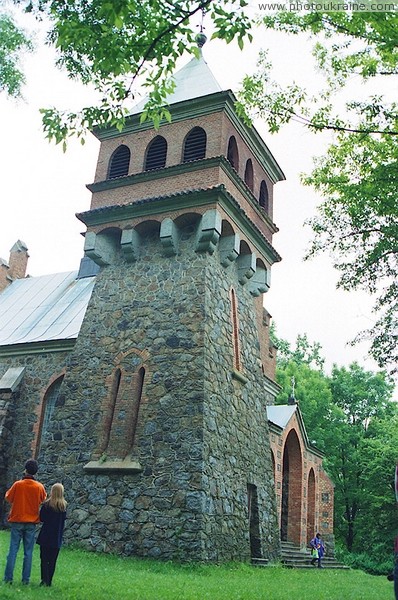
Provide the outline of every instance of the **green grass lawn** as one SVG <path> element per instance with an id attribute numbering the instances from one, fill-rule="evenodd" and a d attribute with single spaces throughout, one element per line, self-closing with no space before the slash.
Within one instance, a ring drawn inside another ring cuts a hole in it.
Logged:
<path id="1" fill-rule="evenodd" d="M 211 565 L 183 565 L 176 563 L 102 555 L 66 548 L 61 549 L 52 588 L 39 587 L 40 577 L 40 559 L 37 545 L 34 552 L 31 582 L 29 586 L 20 585 L 22 556 L 22 547 L 19 553 L 12 587 L 0 582 L 0 599 L 15 599 L 100 600 L 290 600 L 394 600 L 393 585 L 384 577 L 370 576 L 360 571 L 306 570 L 293 570 L 280 567 L 255 568 L 245 564 Z M 1 580 L 3 575 L 9 540 L 8 532 L 0 531 Z"/>

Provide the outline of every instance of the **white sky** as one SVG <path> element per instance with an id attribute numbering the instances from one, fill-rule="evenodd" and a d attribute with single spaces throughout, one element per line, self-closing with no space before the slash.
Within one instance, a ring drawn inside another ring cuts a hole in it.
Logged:
<path id="1" fill-rule="evenodd" d="M 54 67 L 53 52 L 39 43 L 37 52 L 23 61 L 28 83 L 24 90 L 25 102 L 15 102 L 0 94 L 0 113 L 2 132 L 0 143 L 0 157 L 2 188 L 0 220 L 0 256 L 8 261 L 10 249 L 18 238 L 28 245 L 30 258 L 27 272 L 32 276 L 77 269 L 83 253 L 83 224 L 75 218 L 75 212 L 89 210 L 91 195 L 84 185 L 93 181 L 99 143 L 90 135 L 83 147 L 76 140 L 70 141 L 65 155 L 60 147 L 47 142 L 41 129 L 40 108 L 54 106 L 61 108 L 76 109 L 93 101 L 93 93 L 72 81 Z M 355 360 L 368 369 L 376 370 L 376 364 L 366 357 L 368 345 L 364 343 L 354 348 L 346 345 L 358 332 L 372 324 L 372 298 L 364 293 L 336 291 L 337 275 L 326 255 L 303 263 L 303 256 L 311 235 L 309 228 L 303 226 L 304 220 L 313 215 L 320 198 L 309 188 L 304 188 L 299 182 L 299 173 L 311 171 L 312 156 L 323 151 L 329 138 L 321 134 L 313 135 L 297 124 L 292 124 L 276 135 L 268 134 L 264 125 L 257 122 L 256 126 L 285 173 L 286 181 L 275 186 L 274 220 L 281 231 L 274 236 L 274 246 L 282 256 L 282 262 L 273 266 L 271 291 L 265 296 L 265 305 L 276 322 L 278 335 L 293 343 L 298 333 L 307 333 L 310 341 L 320 341 L 329 371 L 332 364 L 347 365 Z M 267 32 L 257 43 L 246 47 L 242 54 L 237 48 L 217 41 L 208 42 L 203 49 L 205 58 L 222 88 L 235 90 L 245 73 L 254 70 L 259 44 L 269 48 L 278 78 L 287 83 L 296 78 L 316 89 L 317 77 L 305 38 L 286 38 L 274 32 Z"/>

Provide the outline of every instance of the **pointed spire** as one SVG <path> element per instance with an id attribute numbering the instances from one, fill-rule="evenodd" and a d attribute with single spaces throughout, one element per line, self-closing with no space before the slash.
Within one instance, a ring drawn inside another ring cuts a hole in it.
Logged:
<path id="1" fill-rule="evenodd" d="M 202 46 L 207 42 L 207 37 L 203 32 L 203 24 L 200 24 L 200 31 L 195 38 L 199 49 L 199 57 L 194 57 L 174 75 L 175 86 L 174 90 L 167 98 L 167 102 L 170 106 L 175 103 L 190 100 L 218 92 L 223 91 L 210 69 L 202 55 Z M 137 114 L 143 110 L 147 101 L 147 97 L 144 97 L 133 109 L 131 114 Z"/>

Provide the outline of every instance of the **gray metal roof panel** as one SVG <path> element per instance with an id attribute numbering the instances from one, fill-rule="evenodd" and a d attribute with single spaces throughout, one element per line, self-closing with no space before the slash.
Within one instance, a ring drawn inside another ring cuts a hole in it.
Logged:
<path id="1" fill-rule="evenodd" d="M 297 409 L 297 405 L 275 405 L 271 406 L 267 406 L 267 417 L 269 421 L 280 427 L 284 429 Z"/>
<path id="2" fill-rule="evenodd" d="M 76 338 L 79 332 L 91 293 L 94 285 L 95 277 L 76 279 L 77 271 L 16 280 L 0 294 L 0 346 L 64 339 L 71 339 Z"/>

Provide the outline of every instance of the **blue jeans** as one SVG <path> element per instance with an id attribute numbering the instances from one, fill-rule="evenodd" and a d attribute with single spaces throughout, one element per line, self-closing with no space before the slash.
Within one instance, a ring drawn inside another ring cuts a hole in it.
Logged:
<path id="1" fill-rule="evenodd" d="M 22 573 L 22 582 L 26 584 L 29 582 L 32 564 L 32 558 L 35 541 L 36 525 L 33 523 L 10 523 L 11 529 L 11 534 L 9 550 L 4 577 L 4 582 L 12 582 L 14 569 L 17 555 L 20 545 L 21 540 L 23 541 L 24 555 Z"/>

